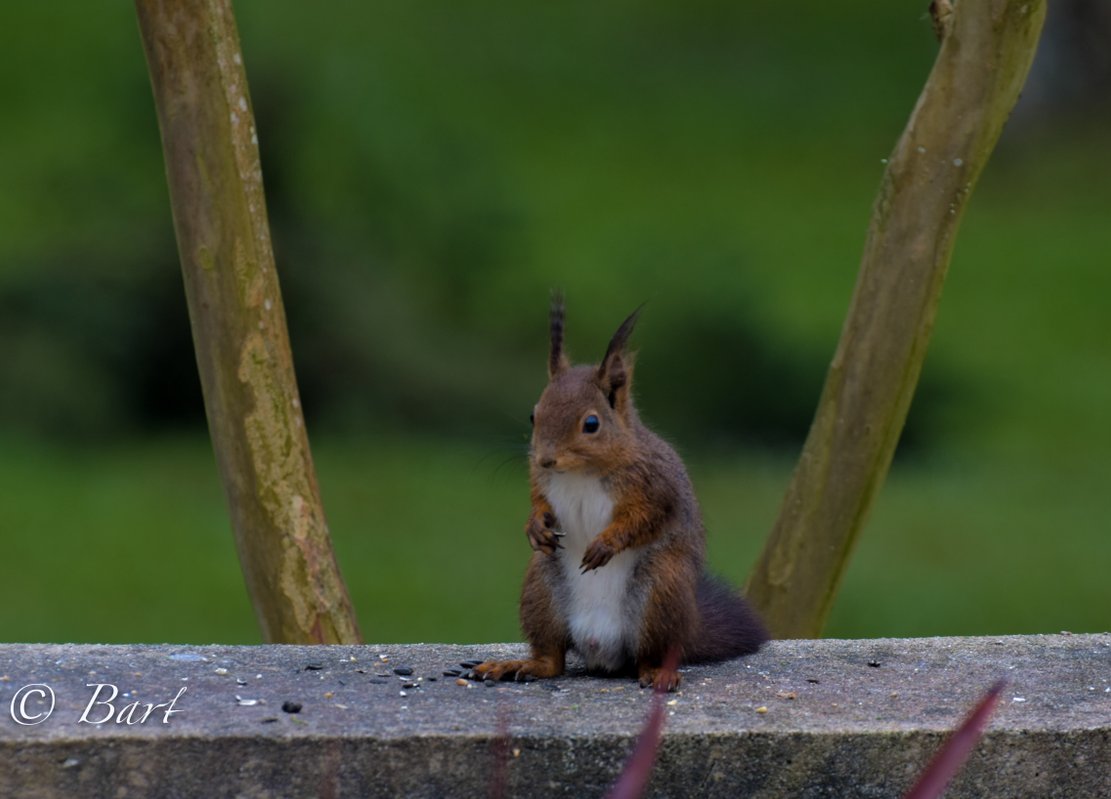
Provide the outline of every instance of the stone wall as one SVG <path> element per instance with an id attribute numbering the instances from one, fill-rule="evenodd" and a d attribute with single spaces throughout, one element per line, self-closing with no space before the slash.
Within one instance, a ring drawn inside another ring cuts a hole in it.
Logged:
<path id="1" fill-rule="evenodd" d="M 370 645 L 358 647 L 0 645 L 0 797 L 172 796 L 601 797 L 619 772 L 646 717 L 653 696 L 628 678 L 593 678 L 574 671 L 559 679 L 520 684 L 458 683 L 448 672 L 466 660 L 520 655 L 520 645 Z M 1006 637 L 795 641 L 773 642 L 757 655 L 723 664 L 685 668 L 682 690 L 666 698 L 664 737 L 648 795 L 680 797 L 900 797 L 949 732 L 997 677 L 1009 681 L 987 733 L 947 797 L 1111 797 L 1111 634 Z"/>

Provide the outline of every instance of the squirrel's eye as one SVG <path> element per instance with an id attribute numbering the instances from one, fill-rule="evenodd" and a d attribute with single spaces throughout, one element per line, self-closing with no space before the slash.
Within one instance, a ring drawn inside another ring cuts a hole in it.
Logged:
<path id="1" fill-rule="evenodd" d="M 530 412 L 530 418 L 529 416 L 530 424 L 530 425 L 534 425 L 535 423 L 535 412 Z"/>
<path id="2" fill-rule="evenodd" d="M 583 426 L 583 433 L 592 434 L 597 432 L 600 426 L 600 421 L 596 415 L 591 414 L 584 419 Z"/>

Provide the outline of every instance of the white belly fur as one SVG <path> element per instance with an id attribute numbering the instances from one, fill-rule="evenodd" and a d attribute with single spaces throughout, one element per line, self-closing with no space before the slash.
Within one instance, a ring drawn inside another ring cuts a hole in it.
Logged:
<path id="1" fill-rule="evenodd" d="M 559 555 L 570 598 L 568 622 L 575 648 L 583 655 L 589 668 L 612 671 L 620 668 L 635 647 L 639 620 L 629 618 L 625 609 L 629 582 L 639 556 L 638 552 L 628 550 L 615 555 L 605 566 L 580 575 L 580 563 L 589 544 L 611 521 L 614 502 L 598 477 L 571 473 L 551 474 L 546 493 L 564 535 Z"/>

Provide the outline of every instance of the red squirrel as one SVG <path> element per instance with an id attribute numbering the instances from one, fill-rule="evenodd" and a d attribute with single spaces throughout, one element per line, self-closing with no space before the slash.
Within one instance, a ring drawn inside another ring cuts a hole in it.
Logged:
<path id="1" fill-rule="evenodd" d="M 576 649 L 591 672 L 618 673 L 634 669 L 641 685 L 674 692 L 680 684 L 680 673 L 663 665 L 671 649 L 678 649 L 682 663 L 718 661 L 756 652 L 769 636 L 762 622 L 742 597 L 705 573 L 705 532 L 697 499 L 683 463 L 674 449 L 641 422 L 631 396 L 633 363 L 625 348 L 641 309 L 629 316 L 615 332 L 599 365 L 572 366 L 563 349 L 564 313 L 561 299 L 553 301 L 550 320 L 549 381 L 533 411 L 529 459 L 532 512 L 524 529 L 533 552 L 525 577 L 520 603 L 520 622 L 532 650 L 529 659 L 484 662 L 473 669 L 478 678 L 509 679 L 551 678 L 563 674 L 567 650 Z"/>

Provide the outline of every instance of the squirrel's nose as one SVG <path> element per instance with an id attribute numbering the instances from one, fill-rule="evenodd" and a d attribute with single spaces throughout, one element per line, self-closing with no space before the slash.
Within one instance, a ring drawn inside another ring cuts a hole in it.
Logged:
<path id="1" fill-rule="evenodd" d="M 555 466 L 556 460 L 553 458 L 548 457 L 540 460 L 540 465 L 542 468 L 549 469 Z"/>

